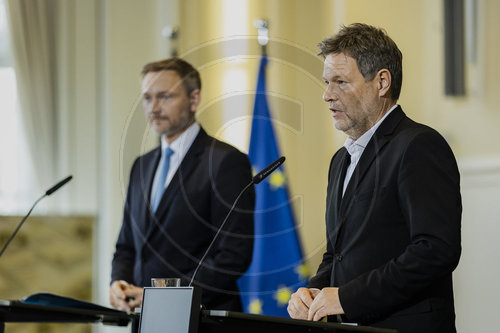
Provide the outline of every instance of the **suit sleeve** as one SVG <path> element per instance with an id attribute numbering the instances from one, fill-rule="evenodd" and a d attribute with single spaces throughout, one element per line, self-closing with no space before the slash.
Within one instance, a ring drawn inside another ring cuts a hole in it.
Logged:
<path id="1" fill-rule="evenodd" d="M 129 182 L 126 201 L 124 206 L 122 226 L 116 243 L 116 247 L 112 262 L 111 282 L 118 280 L 124 280 L 133 284 L 133 273 L 135 258 L 135 250 L 134 245 L 132 219 L 130 215 L 130 210 L 132 198 L 131 189 L 133 185 L 133 175 L 138 163 L 136 159 L 133 165 Z"/>
<path id="2" fill-rule="evenodd" d="M 321 289 L 330 286 L 330 279 L 331 273 L 333 266 L 333 258 L 331 246 L 328 241 L 326 251 L 323 255 L 322 261 L 320 264 L 316 273 L 310 280 L 307 288 L 314 288 Z"/>
<path id="3" fill-rule="evenodd" d="M 436 131 L 425 131 L 418 134 L 409 142 L 401 157 L 397 181 L 397 193 L 402 216 L 409 232 L 410 242 L 405 251 L 382 266 L 366 273 L 340 287 L 339 292 L 340 301 L 348 318 L 352 320 L 368 321 L 379 316 L 402 308 L 414 299 L 422 296 L 433 283 L 450 275 L 458 263 L 461 251 L 460 239 L 461 203 L 458 168 L 452 152 L 445 140 Z M 397 209 L 386 205 L 385 209 Z"/>
<path id="4" fill-rule="evenodd" d="M 255 203 L 255 193 L 252 185 L 242 196 L 218 237 L 213 248 L 208 255 L 196 278 L 197 281 L 210 281 L 208 286 L 201 286 L 216 292 L 236 292 L 236 281 L 249 267 L 252 257 L 253 246 L 254 222 L 253 212 Z M 247 156 L 236 150 L 232 150 L 223 157 L 211 181 L 212 185 L 211 210 L 211 223 L 215 229 L 221 225 L 236 198 L 243 188 L 250 183 L 252 177 L 250 164 Z"/>

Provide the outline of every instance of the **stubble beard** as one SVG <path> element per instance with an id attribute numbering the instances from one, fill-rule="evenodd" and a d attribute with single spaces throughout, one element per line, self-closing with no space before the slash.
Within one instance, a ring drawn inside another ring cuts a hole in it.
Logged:
<path id="1" fill-rule="evenodd" d="M 162 132 L 157 134 L 163 136 L 163 135 L 168 138 L 173 137 L 180 134 L 186 130 L 189 126 L 193 124 L 195 120 L 194 116 L 187 116 L 189 117 L 182 118 L 181 121 L 176 124 L 171 124 L 173 123 L 169 120 L 165 120 L 170 123 L 170 126 L 166 127 L 168 128 Z"/>

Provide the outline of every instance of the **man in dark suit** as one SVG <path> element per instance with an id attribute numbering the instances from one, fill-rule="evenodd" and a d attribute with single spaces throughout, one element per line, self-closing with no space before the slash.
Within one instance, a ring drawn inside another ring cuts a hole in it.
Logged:
<path id="1" fill-rule="evenodd" d="M 326 216 L 327 236 L 327 249 L 316 275 L 311 279 L 308 288 L 301 288 L 292 296 L 287 309 L 293 318 L 317 320 L 327 316 L 329 320 L 353 322 L 380 327 L 397 329 L 401 333 L 409 332 L 432 333 L 456 332 L 452 280 L 452 272 L 458 264 L 460 253 L 461 198 L 459 184 L 459 173 L 453 153 L 443 137 L 434 130 L 409 119 L 397 103 L 402 83 L 402 55 L 394 42 L 382 30 L 363 24 L 354 24 L 343 28 L 334 36 L 327 38 L 319 44 L 320 52 L 325 58 L 323 76 L 326 86 L 324 97 L 335 121 L 335 127 L 349 135 L 346 143 L 332 158 L 329 173 Z"/>
<path id="2" fill-rule="evenodd" d="M 176 57 L 145 65 L 143 69 L 142 91 L 145 113 L 151 129 L 161 136 L 161 146 L 137 158 L 132 168 L 124 210 L 123 224 L 120 231 L 112 264 L 112 281 L 110 289 L 110 304 L 118 309 L 129 311 L 141 306 L 143 286 L 150 286 L 151 278 L 180 277 L 185 285 L 192 277 L 195 270 L 238 194 L 252 180 L 251 169 L 248 157 L 235 148 L 208 135 L 195 120 L 195 115 L 200 99 L 201 82 L 198 71 L 186 62 Z M 195 283 L 203 288 L 202 303 L 210 309 L 242 310 L 236 281 L 247 269 L 251 261 L 253 242 L 253 212 L 255 195 L 252 187 L 243 195 L 216 242 L 196 275 Z"/>

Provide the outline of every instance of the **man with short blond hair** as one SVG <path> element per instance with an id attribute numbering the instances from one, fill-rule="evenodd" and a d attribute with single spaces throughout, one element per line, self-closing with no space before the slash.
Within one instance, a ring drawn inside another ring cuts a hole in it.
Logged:
<path id="1" fill-rule="evenodd" d="M 252 180 L 251 169 L 248 157 L 235 148 L 208 135 L 194 119 L 200 101 L 201 83 L 198 71 L 183 59 L 170 58 L 145 65 L 142 72 L 142 95 L 145 114 L 151 129 L 161 137 L 161 146 L 141 156 L 135 161 L 131 171 L 121 230 L 117 242 L 113 260 L 110 293 L 110 303 L 119 310 L 130 311 L 141 306 L 143 287 L 150 286 L 151 278 L 182 278 L 182 285 L 187 284 L 238 194 Z M 203 289 L 202 302 L 208 309 L 233 310 L 240 312 L 242 308 L 236 281 L 247 269 L 251 261 L 253 245 L 253 212 L 255 195 L 251 187 L 241 198 L 215 245 L 207 256 L 196 276 L 194 283 Z"/>

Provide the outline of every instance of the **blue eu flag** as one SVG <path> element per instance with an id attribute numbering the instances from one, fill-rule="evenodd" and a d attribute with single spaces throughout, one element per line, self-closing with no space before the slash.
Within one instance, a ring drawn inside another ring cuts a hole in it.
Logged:
<path id="1" fill-rule="evenodd" d="M 255 235 L 253 259 L 249 269 L 243 277 L 238 281 L 245 312 L 268 315 L 288 317 L 287 304 L 291 295 L 297 288 L 305 285 L 308 277 L 307 269 L 304 263 L 289 198 L 284 171 L 281 166 L 261 183 L 255 186 L 256 195 L 255 218 Z M 268 57 L 262 56 L 260 64 L 253 116 L 249 152 L 249 156 L 255 174 L 280 156 L 267 101 L 265 73 Z"/>

